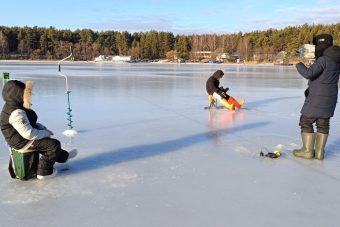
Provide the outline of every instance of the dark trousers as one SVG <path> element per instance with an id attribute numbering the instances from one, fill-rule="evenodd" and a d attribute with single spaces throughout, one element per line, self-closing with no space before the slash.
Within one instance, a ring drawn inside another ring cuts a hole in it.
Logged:
<path id="1" fill-rule="evenodd" d="M 317 132 L 325 134 L 329 134 L 329 130 L 330 118 L 317 118 L 309 117 L 302 115 L 301 115 L 299 124 L 301 127 L 301 133 L 314 133 L 314 129 L 313 124 L 316 123 Z"/>
<path id="2" fill-rule="evenodd" d="M 55 139 L 51 138 L 42 138 L 44 139 L 36 140 L 34 141 L 30 148 L 31 149 L 38 151 L 41 155 L 38 166 L 38 169 L 37 174 L 43 176 L 44 176 L 52 174 L 53 170 L 53 166 L 55 162 L 63 163 L 67 161 L 69 153 L 61 148 L 61 145 L 59 141 Z"/>

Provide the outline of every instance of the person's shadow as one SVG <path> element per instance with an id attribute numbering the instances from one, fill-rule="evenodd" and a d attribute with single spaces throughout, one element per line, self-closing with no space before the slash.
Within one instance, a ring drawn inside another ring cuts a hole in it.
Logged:
<path id="1" fill-rule="evenodd" d="M 246 107 L 250 109 L 255 107 L 259 107 L 267 105 L 267 104 L 279 101 L 290 99 L 294 99 L 301 98 L 301 96 L 291 96 L 289 97 L 280 97 L 264 99 L 246 103 Z"/>
<path id="2" fill-rule="evenodd" d="M 228 134 L 233 134 L 241 131 L 254 129 L 262 127 L 271 123 L 267 121 L 247 124 L 241 126 L 219 130 L 201 133 L 177 139 L 171 140 L 166 141 L 153 144 L 146 144 L 113 150 L 92 155 L 85 158 L 72 160 L 72 164 L 73 170 L 71 174 L 102 168 L 107 166 L 116 164 L 140 159 L 154 156 L 176 151 L 185 147 L 192 146 L 192 145 L 206 142 L 210 140 L 214 140 L 218 137 Z"/>
<path id="3" fill-rule="evenodd" d="M 335 141 L 335 142 L 328 145 L 326 142 L 325 151 L 325 158 L 331 158 L 333 156 L 337 156 L 340 151 L 340 137 L 339 139 Z"/>

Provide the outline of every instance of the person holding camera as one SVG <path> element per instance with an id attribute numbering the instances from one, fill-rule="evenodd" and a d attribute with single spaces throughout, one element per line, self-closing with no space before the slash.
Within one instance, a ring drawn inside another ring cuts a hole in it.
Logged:
<path id="1" fill-rule="evenodd" d="M 219 100 L 221 104 L 225 107 L 230 110 L 235 110 L 236 108 L 240 108 L 244 105 L 245 101 L 243 100 L 242 99 L 239 103 L 234 97 L 228 95 L 227 92 L 230 89 L 228 88 L 219 87 L 220 83 L 220 79 L 222 78 L 224 74 L 222 70 L 216 70 L 218 71 L 214 72 L 212 76 L 210 76 L 206 83 L 206 90 L 209 96 L 209 97 L 213 97 L 215 99 Z"/>
<path id="2" fill-rule="evenodd" d="M 299 124 L 301 128 L 301 136 L 303 145 L 301 149 L 297 149 L 293 150 L 293 154 L 298 157 L 308 159 L 315 158 L 320 160 L 324 159 L 324 150 L 329 133 L 330 118 L 333 117 L 336 106 L 338 94 L 338 85 L 340 70 L 340 46 L 333 46 L 333 36 L 326 34 L 317 35 L 313 40 L 313 44 L 315 45 L 315 55 L 316 59 L 314 63 L 308 68 L 301 62 L 296 65 L 297 70 L 299 74 L 308 80 L 308 87 L 305 93 L 305 101 L 301 111 L 301 115 Z M 313 124 L 316 124 L 317 131 L 315 134 Z"/>

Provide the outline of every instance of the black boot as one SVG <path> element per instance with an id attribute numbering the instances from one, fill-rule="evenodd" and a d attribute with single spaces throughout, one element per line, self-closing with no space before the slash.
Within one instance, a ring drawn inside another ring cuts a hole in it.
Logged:
<path id="1" fill-rule="evenodd" d="M 327 142 L 328 134 L 318 133 L 316 135 L 315 152 L 315 158 L 319 160 L 323 160 L 324 158 L 324 149 Z"/>
<path id="2" fill-rule="evenodd" d="M 308 159 L 310 159 L 314 157 L 315 149 L 314 151 L 315 138 L 315 134 L 313 133 L 301 133 L 302 143 L 303 141 L 303 146 L 301 149 L 297 149 L 293 150 L 293 154 L 298 157 Z"/>

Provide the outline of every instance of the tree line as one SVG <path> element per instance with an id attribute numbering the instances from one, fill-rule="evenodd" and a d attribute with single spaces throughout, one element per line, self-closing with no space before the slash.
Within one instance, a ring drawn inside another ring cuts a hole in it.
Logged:
<path id="1" fill-rule="evenodd" d="M 201 52 L 211 52 L 212 57 L 219 54 L 224 53 L 230 56 L 235 55 L 240 56 L 245 59 L 250 60 L 256 57 L 257 61 L 272 61 L 274 56 L 279 52 L 284 51 L 291 57 L 296 56 L 296 51 L 301 44 L 310 43 L 313 37 L 318 34 L 325 33 L 333 35 L 334 39 L 334 44 L 340 45 L 340 23 L 328 25 L 312 25 L 306 24 L 299 26 L 291 26 L 281 29 L 269 29 L 261 31 L 254 31 L 245 33 L 223 34 L 176 35 L 171 32 L 161 32 L 153 30 L 145 32 L 140 32 L 130 33 L 126 31 L 95 31 L 88 29 L 78 29 L 74 31 L 66 29 L 57 29 L 53 27 L 46 28 L 42 27 L 12 27 L 0 26 L 0 59 L 39 59 L 54 60 L 63 58 L 69 54 L 70 46 L 73 50 L 74 60 L 92 60 L 99 55 L 130 55 L 140 59 L 146 59 L 151 60 L 155 59 L 168 58 L 168 59 L 181 58 L 194 61 L 198 61 L 204 58 Z"/>

